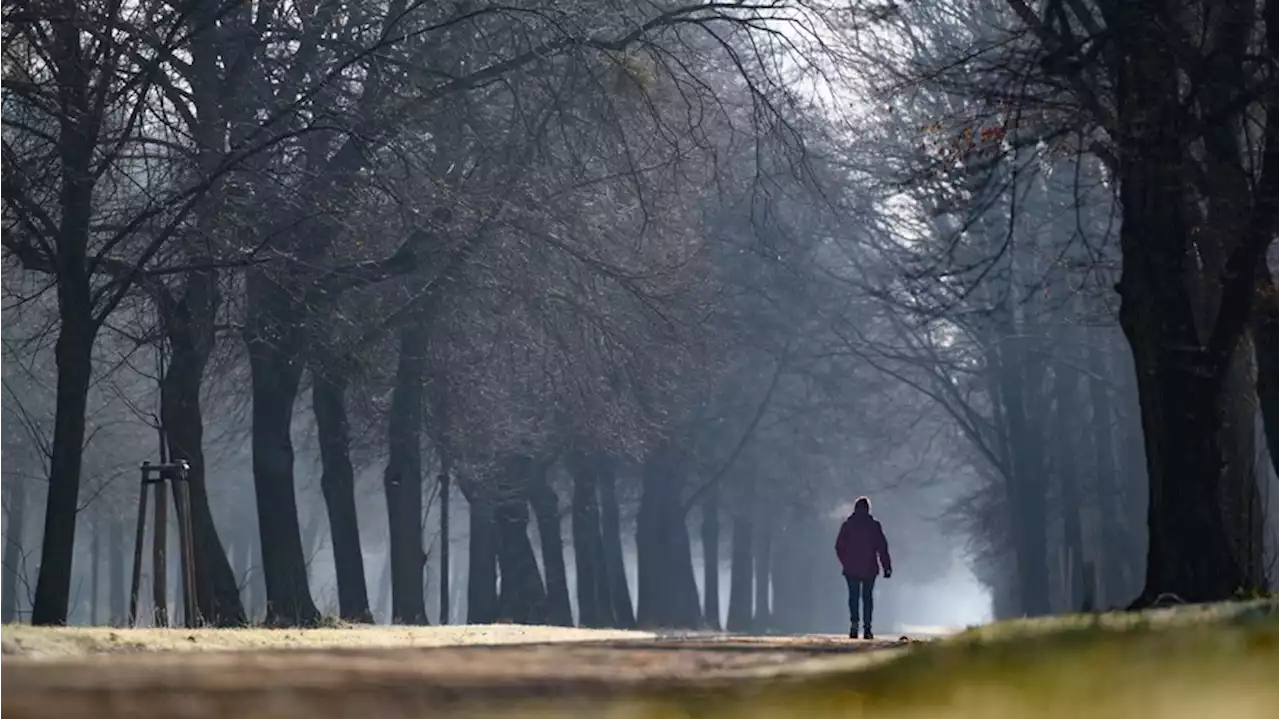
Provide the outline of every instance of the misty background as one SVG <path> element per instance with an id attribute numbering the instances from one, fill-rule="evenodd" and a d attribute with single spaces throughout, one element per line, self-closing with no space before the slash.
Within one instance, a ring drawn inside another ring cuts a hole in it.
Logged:
<path id="1" fill-rule="evenodd" d="M 472 3 L 112 3 L 78 2 L 74 20 L 6 13 L 4 110 L 3 621 L 26 621 L 43 601 L 46 621 L 120 625 L 125 619 L 142 461 L 190 460 L 200 615 L 211 623 L 313 624 L 326 618 L 399 623 L 517 622 L 795 633 L 845 631 L 849 617 L 833 541 L 856 496 L 868 495 L 888 537 L 896 573 L 875 586 L 881 632 L 973 625 L 996 618 L 1123 606 L 1144 591 L 1149 496 L 1137 373 L 1119 318 L 1121 251 L 1117 181 L 1060 86 L 1008 83 L 1035 42 L 1013 31 L 1009 5 L 992 0 L 953 4 L 526 2 L 501 7 Z M 1263 348 L 1241 343 L 1223 385 L 1239 527 L 1231 545 L 1258 586 L 1275 586 L 1275 448 L 1260 406 Z M 178 615 L 178 544 L 171 519 L 166 604 Z M 140 623 L 155 621 L 148 533 Z M 76 50 L 50 39 L 49 28 L 79 38 Z"/>

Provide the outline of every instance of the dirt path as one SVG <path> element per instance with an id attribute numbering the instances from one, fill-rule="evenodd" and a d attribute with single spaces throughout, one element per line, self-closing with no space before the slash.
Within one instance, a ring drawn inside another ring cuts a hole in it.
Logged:
<path id="1" fill-rule="evenodd" d="M 658 638 L 638 632 L 618 638 L 590 631 L 515 627 L 454 636 L 459 641 L 471 640 L 472 646 L 421 646 L 428 636 L 398 637 L 420 643 L 417 647 L 377 648 L 359 645 L 377 638 L 351 637 L 358 645 L 313 647 L 325 637 L 274 637 L 256 640 L 260 643 L 296 641 L 301 648 L 242 651 L 148 651 L 117 632 L 118 641 L 85 650 L 99 653 L 74 657 L 67 637 L 56 643 L 57 652 L 26 637 L 27 656 L 17 654 L 20 637 L 7 637 L 2 708 L 11 717 L 140 717 L 260 717 L 271 719 L 350 717 L 483 716 L 519 708 L 521 717 L 544 712 L 559 716 L 608 697 L 684 687 L 704 689 L 749 678 L 795 676 L 871 660 L 900 641 L 852 641 L 836 637 L 714 637 Z M 223 640 L 227 644 L 252 645 L 253 637 Z M 211 648 L 202 636 L 185 648 Z M 443 644 L 449 635 L 436 631 L 431 640 Z"/>

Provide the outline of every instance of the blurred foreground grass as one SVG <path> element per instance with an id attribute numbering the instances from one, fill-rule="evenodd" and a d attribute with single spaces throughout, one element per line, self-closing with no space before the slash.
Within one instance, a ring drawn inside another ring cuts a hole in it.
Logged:
<path id="1" fill-rule="evenodd" d="M 563 702 L 471 714 L 537 717 L 591 716 L 612 719 L 730 719 L 869 717 L 877 719 L 1130 719 L 1134 717 L 1182 719 L 1276 717 L 1278 690 L 1278 617 L 1275 599 L 1132 614 L 1115 614 L 1007 622 L 970 631 L 947 640 L 919 645 L 888 660 L 841 670 L 830 666 L 807 677 L 735 682 L 710 689 L 687 686 L 620 696 L 603 705 L 572 707 Z"/>
<path id="2" fill-rule="evenodd" d="M 179 629 L 162 635 L 123 631 L 100 647 L 95 632 L 4 627 L 5 652 L 21 649 L 27 658 L 7 657 L 11 691 L 4 706 L 16 717 L 253 717 L 264 719 L 379 716 L 384 719 L 430 717 L 565 719 L 731 719 L 869 717 L 877 719 L 1123 719 L 1127 718 L 1277 717 L 1280 664 L 1277 603 L 1274 599 L 1200 607 L 998 623 L 938 641 L 880 650 L 864 641 L 832 653 L 832 638 L 810 638 L 816 647 L 803 651 L 806 638 L 755 638 L 751 656 L 777 659 L 732 665 L 732 647 L 646 639 L 579 646 L 540 644 L 508 649 L 368 650 L 368 642 L 422 648 L 457 633 L 458 643 L 499 643 L 513 628 L 470 628 L 314 630 L 320 634 L 250 629 L 191 634 Z M 174 640 L 208 647 L 251 649 L 247 654 L 219 652 L 166 653 Z M 141 652 L 122 660 L 83 655 L 103 652 Z M 554 636 L 556 629 L 528 627 L 519 631 Z M 488 639 L 462 634 L 488 631 Z"/>

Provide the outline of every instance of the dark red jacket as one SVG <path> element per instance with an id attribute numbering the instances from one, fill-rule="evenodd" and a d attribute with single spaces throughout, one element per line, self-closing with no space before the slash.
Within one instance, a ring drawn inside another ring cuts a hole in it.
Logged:
<path id="1" fill-rule="evenodd" d="M 872 579 L 878 576 L 881 567 L 888 572 L 893 571 L 886 538 L 879 522 L 868 513 L 862 514 L 856 513 L 849 516 L 842 525 L 835 544 L 835 549 L 845 575 L 859 579 Z"/>

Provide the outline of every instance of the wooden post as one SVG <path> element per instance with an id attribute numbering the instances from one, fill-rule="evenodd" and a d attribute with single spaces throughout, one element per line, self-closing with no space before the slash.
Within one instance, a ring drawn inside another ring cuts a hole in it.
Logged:
<path id="1" fill-rule="evenodd" d="M 142 477 L 136 527 L 134 556 L 129 605 L 128 625 L 131 629 L 136 625 L 144 542 L 149 482 L 148 469 L 149 462 L 144 462 L 142 468 Z"/>
<path id="2" fill-rule="evenodd" d="M 178 476 L 173 477 L 173 491 L 179 531 L 179 542 L 182 580 L 184 623 L 185 628 L 196 628 L 200 623 L 198 608 L 190 498 L 190 492 L 187 477 L 186 464 L 182 461 Z"/>
<path id="3" fill-rule="evenodd" d="M 156 467 L 145 461 L 141 466 L 142 475 L 129 610 L 129 627 L 136 626 L 147 512 L 148 487 L 155 485 L 152 567 L 152 591 L 156 627 L 169 627 L 167 592 L 168 585 L 167 566 L 167 495 L 166 482 L 171 482 L 178 534 L 183 617 L 184 627 L 195 628 L 201 624 L 197 595 L 198 586 L 195 564 L 190 495 L 187 477 L 189 467 L 186 461 L 180 460 L 172 464 L 164 463 Z"/>
<path id="4" fill-rule="evenodd" d="M 167 576 L 167 541 L 168 537 L 167 522 L 167 488 L 163 481 L 155 482 L 155 491 L 152 560 L 152 590 L 154 621 L 156 627 L 168 627 Z"/>

